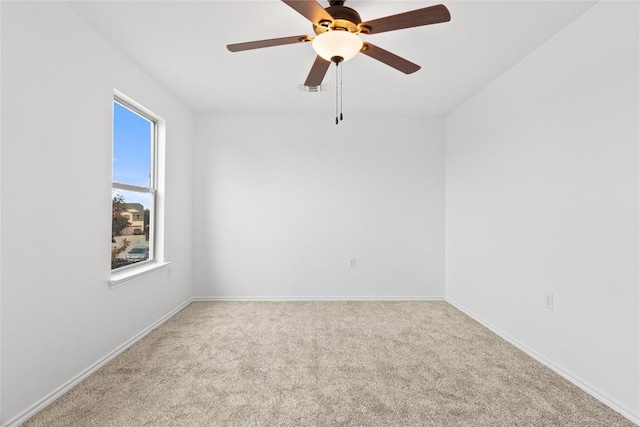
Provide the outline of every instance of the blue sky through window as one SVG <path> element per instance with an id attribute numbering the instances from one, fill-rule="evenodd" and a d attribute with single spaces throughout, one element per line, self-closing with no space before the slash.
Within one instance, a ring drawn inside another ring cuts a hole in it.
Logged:
<path id="1" fill-rule="evenodd" d="M 153 133 L 153 125 L 150 121 L 114 101 L 113 121 L 113 181 L 145 187 L 150 187 L 151 161 L 151 144 Z"/>

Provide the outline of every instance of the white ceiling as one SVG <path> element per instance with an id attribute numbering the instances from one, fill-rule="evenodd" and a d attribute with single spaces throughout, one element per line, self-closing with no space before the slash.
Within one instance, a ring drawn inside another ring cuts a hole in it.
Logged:
<path id="1" fill-rule="evenodd" d="M 333 113 L 335 106 L 334 93 L 300 93 L 297 88 L 305 79 L 315 57 L 311 44 L 298 44 L 234 53 L 226 50 L 226 44 L 313 33 L 311 23 L 288 6 L 278 0 L 235 1 L 105 1 L 68 2 L 71 7 L 150 74 L 197 112 L 268 113 Z M 498 77 L 591 7 L 595 1 L 445 1 L 452 17 L 451 22 L 367 36 L 364 39 L 422 66 L 417 73 L 406 75 L 364 55 L 359 55 L 344 64 L 344 113 L 444 115 Z M 398 1 L 348 0 L 346 5 L 357 10 L 364 21 L 436 4 L 430 1 Z M 323 81 L 334 87 L 335 74 L 332 67 Z"/>

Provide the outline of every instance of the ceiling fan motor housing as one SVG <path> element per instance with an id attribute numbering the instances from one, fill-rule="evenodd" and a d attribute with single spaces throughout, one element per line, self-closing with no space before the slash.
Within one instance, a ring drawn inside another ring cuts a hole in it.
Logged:
<path id="1" fill-rule="evenodd" d="M 334 18 L 333 22 L 322 20 L 314 28 L 314 33 L 319 34 L 333 30 L 347 31 L 353 33 L 357 33 L 361 31 L 359 24 L 363 21 L 357 11 L 348 7 L 342 5 L 343 2 L 331 2 L 331 6 L 324 9 Z"/>

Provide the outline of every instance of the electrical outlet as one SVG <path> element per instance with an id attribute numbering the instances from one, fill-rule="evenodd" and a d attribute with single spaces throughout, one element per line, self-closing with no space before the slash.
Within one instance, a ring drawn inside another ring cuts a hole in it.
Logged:
<path id="1" fill-rule="evenodd" d="M 356 268 L 356 258 L 350 258 L 349 261 L 349 268 Z"/>
<path id="2" fill-rule="evenodd" d="M 551 292 L 546 292 L 545 295 L 545 308 L 552 310 L 553 310 L 553 293 Z"/>

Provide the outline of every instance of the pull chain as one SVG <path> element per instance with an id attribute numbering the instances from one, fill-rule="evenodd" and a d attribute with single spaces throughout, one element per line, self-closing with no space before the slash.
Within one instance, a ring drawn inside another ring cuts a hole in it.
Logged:
<path id="1" fill-rule="evenodd" d="M 340 67 L 340 121 L 344 120 L 343 119 L 343 79 L 342 75 L 343 71 L 343 67 Z"/>
<path id="2" fill-rule="evenodd" d="M 340 67 L 340 62 L 336 62 L 336 120 L 335 118 L 336 125 L 343 120 L 343 88 L 342 67 Z"/>
<path id="3" fill-rule="evenodd" d="M 338 114 L 339 110 L 339 102 L 338 104 L 339 96 L 339 62 L 336 62 L 336 116 L 335 120 L 336 126 L 339 122 Z"/>
<path id="4" fill-rule="evenodd" d="M 343 120 L 342 103 L 342 93 L 343 89 L 342 84 L 342 67 L 339 66 L 343 62 L 343 58 L 339 56 L 335 56 L 330 59 L 336 64 L 336 77 L 335 81 L 336 89 L 336 116 L 335 121 L 336 125 Z"/>

